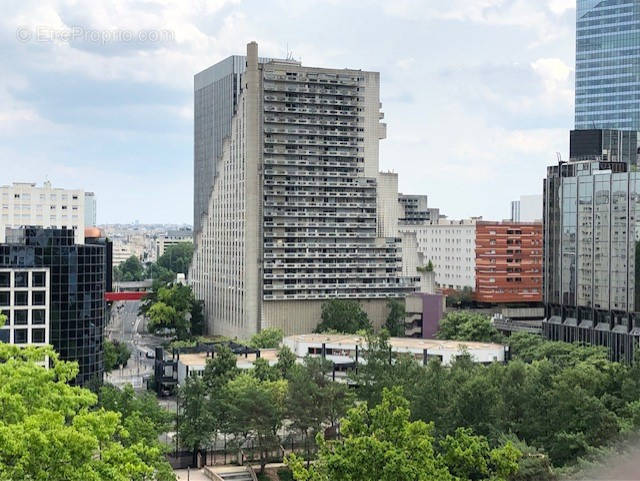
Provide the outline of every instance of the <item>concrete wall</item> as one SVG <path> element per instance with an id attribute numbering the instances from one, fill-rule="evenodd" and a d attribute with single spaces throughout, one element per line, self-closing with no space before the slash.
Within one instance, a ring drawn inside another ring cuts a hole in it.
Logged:
<path id="1" fill-rule="evenodd" d="M 314 300 L 304 300 L 302 301 L 267 301 L 263 303 L 262 329 L 274 327 L 283 330 L 285 336 L 300 334 L 311 333 L 321 321 L 322 304 L 326 301 Z M 388 314 L 387 299 L 377 299 L 375 300 L 364 300 L 358 301 L 368 316 L 375 329 L 380 329 L 386 320 Z"/>

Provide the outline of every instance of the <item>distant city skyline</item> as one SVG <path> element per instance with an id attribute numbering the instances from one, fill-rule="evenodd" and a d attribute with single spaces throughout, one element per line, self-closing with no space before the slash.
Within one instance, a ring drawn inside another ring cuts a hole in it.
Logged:
<path id="1" fill-rule="evenodd" d="M 476 216 L 498 220 L 508 216 L 504 206 L 523 193 L 541 193 L 545 168 L 559 151 L 567 158 L 566 128 L 573 125 L 575 26 L 574 0 L 506 1 L 395 2 L 369 1 L 345 5 L 324 1 L 299 2 L 215 1 L 197 6 L 186 2 L 130 4 L 125 1 L 79 8 L 74 1 L 8 2 L 0 29 L 0 47 L 6 55 L 0 80 L 0 164 L 11 166 L 9 182 L 43 182 L 47 177 L 54 185 L 94 192 L 98 200 L 98 223 L 134 222 L 193 223 L 193 74 L 231 55 L 240 54 L 237 47 L 253 40 L 260 42 L 263 56 L 301 58 L 306 65 L 359 67 L 381 73 L 381 100 L 389 137 L 381 143 L 381 170 L 399 172 L 401 193 L 429 195 L 430 204 L 452 218 Z M 107 35 L 114 27 L 133 32 L 151 31 L 158 35 L 136 36 L 130 40 Z M 102 37 L 65 38 L 65 32 L 78 25 Z"/>

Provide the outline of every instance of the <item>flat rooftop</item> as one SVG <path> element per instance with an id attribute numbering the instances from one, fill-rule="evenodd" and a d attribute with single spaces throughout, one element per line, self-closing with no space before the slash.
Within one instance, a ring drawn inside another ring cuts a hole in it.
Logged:
<path id="1" fill-rule="evenodd" d="M 397 338 L 391 337 L 388 342 L 393 349 L 398 350 L 406 349 L 409 350 L 434 350 L 432 349 L 458 351 L 462 348 L 474 350 L 504 349 L 504 346 L 500 344 L 464 341 L 446 340 L 420 339 L 418 338 Z M 363 347 L 366 343 L 366 339 L 363 336 L 353 335 L 329 334 L 306 334 L 286 337 L 284 342 L 288 341 L 296 343 L 321 344 L 352 346 L 358 345 Z"/>
<path id="2" fill-rule="evenodd" d="M 190 367 L 197 366 L 201 366 L 205 365 L 207 359 L 212 358 L 210 353 L 203 352 L 201 353 L 181 353 L 179 359 L 182 364 Z M 244 354 L 240 354 L 236 356 L 237 360 L 237 366 L 240 367 L 246 366 L 254 363 L 257 358 L 256 354 L 248 354 L 246 358 Z M 277 361 L 277 349 L 262 349 L 260 352 L 260 357 L 270 362 L 274 362 Z"/>

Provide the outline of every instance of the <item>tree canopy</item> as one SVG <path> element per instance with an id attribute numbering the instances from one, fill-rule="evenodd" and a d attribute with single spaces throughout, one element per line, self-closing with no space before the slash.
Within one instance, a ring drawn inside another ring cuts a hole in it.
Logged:
<path id="1" fill-rule="evenodd" d="M 389 311 L 385 324 L 385 328 L 392 337 L 401 337 L 405 336 L 405 325 L 406 311 L 404 302 L 396 299 L 390 299 L 387 303 L 387 307 Z"/>
<path id="2" fill-rule="evenodd" d="M 276 328 L 266 328 L 255 334 L 251 339 L 248 344 L 251 347 L 258 349 L 273 349 L 279 347 L 283 339 L 283 330 Z"/>
<path id="3" fill-rule="evenodd" d="M 167 246 L 163 255 L 158 258 L 157 265 L 175 274 L 182 273 L 187 274 L 192 258 L 194 250 L 194 246 L 193 243 L 187 242 L 182 242 L 174 245 Z"/>
<path id="4" fill-rule="evenodd" d="M 112 341 L 108 339 L 104 339 L 104 353 L 103 355 L 105 372 L 109 372 L 121 366 L 126 366 L 131 355 L 131 351 L 126 343 L 117 341 L 117 340 Z"/>
<path id="5" fill-rule="evenodd" d="M 77 364 L 59 361 L 56 353 L 50 348 L 21 348 L 0 343 L 0 399 L 2 404 L 0 418 L 0 480 L 44 479 L 51 481 L 108 481 L 152 480 L 167 481 L 175 479 L 157 441 L 149 443 L 136 438 L 138 426 L 123 424 L 123 417 L 120 413 L 97 406 L 98 397 L 89 390 L 67 384 L 77 375 Z M 47 369 L 36 362 L 43 360 L 45 355 L 50 359 L 51 368 Z"/>
<path id="6" fill-rule="evenodd" d="M 333 299 L 322 304 L 321 323 L 316 328 L 315 332 L 338 331 L 336 332 L 354 334 L 360 331 L 365 330 L 369 331 L 372 330 L 372 326 L 365 311 L 362 308 L 359 302 L 353 300 Z"/>
<path id="7" fill-rule="evenodd" d="M 138 257 L 134 255 L 132 255 L 113 269 L 113 277 L 115 281 L 120 282 L 143 281 L 146 277 L 144 267 Z"/>
<path id="8" fill-rule="evenodd" d="M 480 436 L 475 436 L 468 430 L 460 430 L 444 439 L 437 447 L 433 425 L 420 421 L 410 421 L 409 401 L 402 397 L 400 387 L 390 390 L 384 389 L 381 403 L 370 409 L 363 403 L 351 409 L 342 423 L 342 439 L 334 442 L 327 442 L 319 434 L 318 441 L 320 449 L 317 461 L 313 466 L 305 467 L 302 459 L 295 455 L 288 456 L 287 463 L 292 469 L 295 479 L 302 481 L 324 481 L 335 480 L 368 481 L 374 479 L 384 481 L 396 481 L 435 480 L 439 481 L 470 480 L 505 480 L 518 470 L 518 461 L 521 454 L 510 442 L 491 450 L 486 439 Z"/>
<path id="9" fill-rule="evenodd" d="M 502 342 L 503 338 L 491 323 L 489 317 L 484 315 L 467 311 L 453 311 L 448 313 L 440 322 L 440 326 L 437 335 L 439 339 L 482 342 Z"/>
<path id="10" fill-rule="evenodd" d="M 156 286 L 143 302 L 140 308 L 140 313 L 146 315 L 149 319 L 149 331 L 156 333 L 168 331 L 174 333 L 177 340 L 186 340 L 196 335 L 201 335 L 204 328 L 201 303 L 195 297 L 191 287 L 179 284 L 168 286 Z"/>

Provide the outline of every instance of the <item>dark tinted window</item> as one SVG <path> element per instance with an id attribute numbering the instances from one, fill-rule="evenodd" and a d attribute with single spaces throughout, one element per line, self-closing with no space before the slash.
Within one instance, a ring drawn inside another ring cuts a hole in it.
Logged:
<path id="1" fill-rule="evenodd" d="M 0 287 L 10 287 L 10 272 L 0 272 Z"/>
<path id="2" fill-rule="evenodd" d="M 45 285 L 45 278 L 46 280 L 45 272 L 33 272 L 32 275 L 32 286 L 35 287 L 44 287 Z"/>
<path id="3" fill-rule="evenodd" d="M 43 309 L 34 309 L 32 312 L 32 324 L 45 324 L 45 310 Z"/>
<path id="4" fill-rule="evenodd" d="M 14 286 L 17 287 L 28 287 L 28 272 L 20 271 L 14 273 Z"/>
<path id="5" fill-rule="evenodd" d="M 45 329 L 41 328 L 37 328 L 32 330 L 32 342 L 35 343 L 44 343 L 45 341 Z"/>
<path id="6" fill-rule="evenodd" d="M 45 305 L 45 292 L 43 291 L 33 291 L 32 294 L 32 305 L 36 306 L 40 306 Z"/>
<path id="7" fill-rule="evenodd" d="M 19 292 L 14 292 L 14 305 L 19 306 L 24 306 L 28 305 L 28 292 L 21 292 L 17 291 Z"/>
<path id="8" fill-rule="evenodd" d="M 28 339 L 27 334 L 27 329 L 15 329 L 14 332 L 14 344 L 26 344 Z"/>
<path id="9" fill-rule="evenodd" d="M 0 292 L 0 306 L 9 306 L 10 302 L 10 292 Z"/>
<path id="10" fill-rule="evenodd" d="M 23 309 L 24 310 L 14 310 L 14 325 L 26 325 L 28 322 L 28 311 Z"/>
<path id="11" fill-rule="evenodd" d="M 10 331 L 7 329 L 0 329 L 0 342 L 7 343 L 9 343 L 10 339 Z"/>

